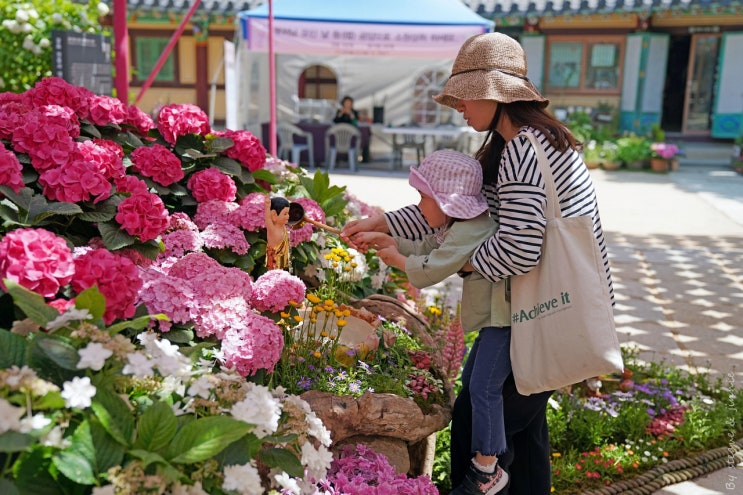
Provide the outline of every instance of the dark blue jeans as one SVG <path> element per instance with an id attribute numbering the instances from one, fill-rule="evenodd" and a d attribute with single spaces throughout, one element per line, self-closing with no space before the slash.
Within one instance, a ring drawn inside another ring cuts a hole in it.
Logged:
<path id="1" fill-rule="evenodd" d="M 549 495 L 551 486 L 550 448 L 546 416 L 546 404 L 552 392 L 544 392 L 527 396 L 520 395 L 516 390 L 512 373 L 503 384 L 503 410 L 505 431 L 508 451 L 499 460 L 499 464 L 510 473 L 510 485 L 498 495 Z M 469 388 L 463 387 L 456 399 L 452 413 L 451 442 L 451 480 L 453 488 L 461 484 L 473 454 L 471 442 L 472 422 L 472 411 Z"/>
<path id="2" fill-rule="evenodd" d="M 511 372 L 510 357 L 510 327 L 485 327 L 480 330 L 474 342 L 462 372 L 462 385 L 470 390 L 470 396 L 473 414 L 472 425 L 471 450 L 489 456 L 494 455 L 501 456 L 507 449 L 504 426 L 502 386 Z"/>

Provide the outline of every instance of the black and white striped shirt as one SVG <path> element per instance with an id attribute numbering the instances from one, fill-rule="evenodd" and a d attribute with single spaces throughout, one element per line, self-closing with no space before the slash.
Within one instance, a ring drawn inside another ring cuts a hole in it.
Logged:
<path id="1" fill-rule="evenodd" d="M 475 250 L 470 262 L 476 270 L 489 280 L 496 282 L 510 276 L 526 273 L 539 263 L 546 224 L 545 213 L 546 200 L 545 183 L 537 165 L 537 156 L 527 137 L 517 136 L 507 143 L 502 156 L 495 184 L 484 184 L 482 191 L 489 205 L 490 214 L 499 224 L 497 232 Z M 607 248 L 600 220 L 596 194 L 590 174 L 578 152 L 571 149 L 565 152 L 558 152 L 540 131 L 526 126 L 519 133 L 531 132 L 543 146 L 553 175 L 563 217 L 591 216 L 593 220 L 594 234 L 598 242 L 606 272 L 606 279 L 613 302 L 614 297 Z M 385 214 L 391 233 L 398 236 L 417 240 L 431 231 L 417 207 L 412 205 Z"/>

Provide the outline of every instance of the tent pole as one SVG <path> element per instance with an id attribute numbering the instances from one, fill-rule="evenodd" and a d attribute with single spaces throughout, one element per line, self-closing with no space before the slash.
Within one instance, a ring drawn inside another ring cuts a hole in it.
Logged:
<path id="1" fill-rule="evenodd" d="M 269 132 L 269 151 L 271 155 L 276 156 L 277 150 L 276 121 L 276 92 L 275 69 L 274 41 L 273 14 L 273 0 L 268 0 L 268 30 L 269 44 L 268 48 L 269 66 L 269 105 L 270 109 Z"/>

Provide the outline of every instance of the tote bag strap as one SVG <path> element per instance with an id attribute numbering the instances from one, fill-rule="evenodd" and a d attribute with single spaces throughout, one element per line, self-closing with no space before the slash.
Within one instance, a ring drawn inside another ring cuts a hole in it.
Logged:
<path id="1" fill-rule="evenodd" d="M 553 178 L 544 149 L 532 133 L 525 132 L 520 135 L 529 139 L 536 154 L 537 164 L 539 168 L 546 185 L 546 207 L 545 216 L 547 220 L 558 218 L 562 216 L 557 193 Z"/>

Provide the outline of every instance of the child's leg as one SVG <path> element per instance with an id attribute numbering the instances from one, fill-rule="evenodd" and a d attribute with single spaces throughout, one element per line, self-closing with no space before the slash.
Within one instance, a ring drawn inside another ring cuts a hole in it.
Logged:
<path id="1" fill-rule="evenodd" d="M 510 327 L 484 327 L 478 335 L 479 343 L 476 357 L 473 364 L 469 385 L 472 407 L 472 450 L 479 454 L 478 464 L 493 464 L 496 456 L 506 452 L 506 444 L 503 414 L 503 398 L 502 391 L 503 383 L 511 372 L 510 357 Z"/>

